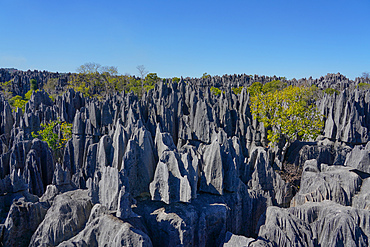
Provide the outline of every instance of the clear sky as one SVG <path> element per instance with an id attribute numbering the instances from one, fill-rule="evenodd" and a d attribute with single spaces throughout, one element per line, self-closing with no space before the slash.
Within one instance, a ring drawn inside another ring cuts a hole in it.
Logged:
<path id="1" fill-rule="evenodd" d="M 12 67 L 24 70 L 33 69 L 64 72 L 75 72 L 77 67 L 87 62 L 94 62 L 108 66 L 117 66 L 120 74 L 138 74 L 136 67 L 143 64 L 149 72 L 155 72 L 161 77 L 200 77 L 205 72 L 212 75 L 235 74 L 251 74 L 284 76 L 288 78 L 318 77 L 331 73 L 339 72 L 352 79 L 370 70 L 370 0 L 364 0 L 231 0 L 227 1 L 207 0 L 123 0 L 119 1 L 71 0 L 60 1 L 52 0 L 0 0 L 0 67 Z"/>

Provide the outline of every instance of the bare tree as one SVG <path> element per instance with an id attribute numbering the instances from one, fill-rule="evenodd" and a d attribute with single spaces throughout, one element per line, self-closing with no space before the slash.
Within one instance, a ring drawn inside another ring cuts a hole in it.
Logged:
<path id="1" fill-rule="evenodd" d="M 363 72 L 361 77 L 365 79 L 370 79 L 370 73 L 368 72 Z"/>
<path id="2" fill-rule="evenodd" d="M 142 80 L 144 80 L 145 76 L 149 73 L 148 72 L 145 67 L 144 65 L 139 65 L 136 67 Z"/>
<path id="3" fill-rule="evenodd" d="M 138 71 L 141 78 L 142 89 L 142 91 L 144 87 L 143 85 L 145 76 L 149 73 L 148 72 L 145 67 L 144 65 L 139 65 L 136 67 Z"/>
<path id="4" fill-rule="evenodd" d="M 84 74 L 91 73 L 95 73 L 99 72 L 99 71 L 101 67 L 101 65 L 97 63 L 91 62 L 87 63 L 85 63 L 85 64 L 78 67 L 77 70 L 78 73 L 82 73 Z"/>

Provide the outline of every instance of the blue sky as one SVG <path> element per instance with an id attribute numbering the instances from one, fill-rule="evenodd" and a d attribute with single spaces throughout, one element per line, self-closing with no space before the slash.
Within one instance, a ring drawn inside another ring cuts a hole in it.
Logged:
<path id="1" fill-rule="evenodd" d="M 44 0 L 0 0 L 0 67 L 13 67 L 23 70 L 33 69 L 64 72 L 75 72 L 77 67 L 87 62 L 93 62 L 109 66 L 117 66 L 120 73 L 137 74 L 137 65 L 144 65 L 148 71 L 155 72 L 161 77 L 199 77 L 205 72 L 212 75 L 235 74 L 250 74 L 286 76 L 288 78 L 320 77 L 329 73 L 341 73 L 352 79 L 370 70 L 370 0 L 364 0 L 329 0 L 325 1 L 307 0 L 282 1 L 274 0 L 207 1 L 179 0 L 166 1 L 158 0 L 103 1 L 85 0 L 64 1 Z"/>

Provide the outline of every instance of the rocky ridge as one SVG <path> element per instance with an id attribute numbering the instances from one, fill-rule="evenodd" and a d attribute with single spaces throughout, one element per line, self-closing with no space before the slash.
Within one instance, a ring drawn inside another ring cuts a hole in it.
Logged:
<path id="1" fill-rule="evenodd" d="M 252 118 L 249 107 L 249 95 L 244 88 L 238 96 L 231 91 L 231 86 L 245 86 L 254 81 L 265 82 L 276 78 L 240 75 L 183 80 L 178 83 L 162 82 L 139 98 L 131 93 L 116 94 L 101 100 L 87 98 L 71 89 L 52 102 L 43 90 L 34 93 L 23 111 L 12 112 L 9 103 L 2 98 L 0 102 L 0 192 L 1 240 L 4 246 L 234 246 L 335 246 L 339 244 L 367 246 L 370 229 L 367 222 L 369 205 L 368 189 L 370 173 L 369 163 L 370 91 L 361 91 L 350 86 L 361 81 L 352 82 L 340 75 L 330 75 L 315 80 L 311 78 L 305 81 L 323 88 L 332 87 L 342 90 L 339 95 L 325 95 L 316 104 L 326 117 L 323 135 L 317 141 L 293 143 L 285 158 L 287 162 L 302 170 L 299 188 L 281 176 L 281 164 L 275 162 L 280 150 L 266 148 L 266 130 Z M 72 123 L 72 137 L 66 144 L 62 162 L 57 162 L 46 142 L 32 138 L 31 133 L 38 130 L 41 124 L 57 119 Z M 24 79 L 17 82 L 26 88 L 26 81 L 33 77 L 44 78 L 55 76 L 44 72 L 1 71 L 1 80 L 17 76 Z M 217 97 L 208 90 L 211 85 L 224 87 L 224 93 Z M 292 84 L 304 82 L 291 80 Z"/>

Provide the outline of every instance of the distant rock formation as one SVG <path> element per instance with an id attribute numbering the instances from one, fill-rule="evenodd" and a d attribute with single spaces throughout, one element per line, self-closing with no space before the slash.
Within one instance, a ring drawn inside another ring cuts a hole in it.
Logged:
<path id="1" fill-rule="evenodd" d="M 318 79 L 287 80 L 277 77 L 229 75 L 206 78 L 183 78 L 176 84 L 169 79 L 156 85 L 154 89 L 144 93 L 140 99 L 131 92 L 112 95 L 100 100 L 88 98 L 70 88 L 52 102 L 44 90 L 33 93 L 24 110 L 12 111 L 9 103 L 0 95 L 0 212 L 1 242 L 5 246 L 249 246 L 335 246 L 340 243 L 346 246 L 369 246 L 370 168 L 370 91 L 356 89 L 356 85 L 363 81 L 359 78 L 352 81 L 339 74 L 329 74 Z M 278 150 L 267 146 L 266 129 L 251 116 L 248 92 L 244 89 L 236 96 L 231 87 L 247 86 L 257 81 L 264 83 L 278 79 L 284 80 L 290 85 L 315 85 L 323 89 L 330 87 L 340 91 L 339 95 L 325 94 L 316 104 L 325 118 L 325 127 L 320 138 L 306 142 L 294 142 L 286 154 L 284 163 L 277 163 Z M 62 161 L 57 160 L 46 142 L 33 138 L 31 133 L 40 129 L 40 124 L 59 119 L 72 124 L 72 137 L 66 144 Z M 28 91 L 30 79 L 36 78 L 40 88 L 49 78 L 56 78 L 61 89 L 72 74 L 0 69 L 0 82 L 12 80 L 12 93 L 21 95 Z M 286 179 L 281 169 L 288 163 L 302 174 L 298 184 Z M 225 92 L 217 96 L 209 91 L 210 86 L 220 87 Z"/>

